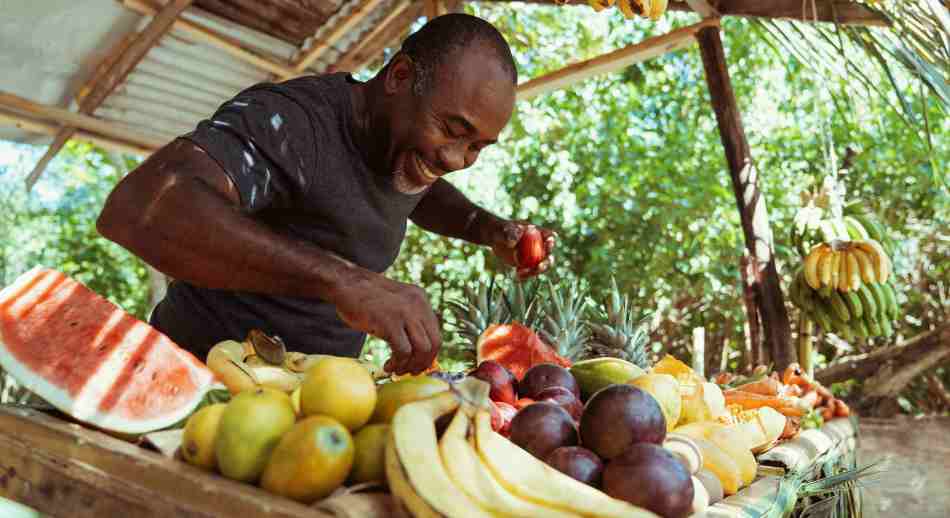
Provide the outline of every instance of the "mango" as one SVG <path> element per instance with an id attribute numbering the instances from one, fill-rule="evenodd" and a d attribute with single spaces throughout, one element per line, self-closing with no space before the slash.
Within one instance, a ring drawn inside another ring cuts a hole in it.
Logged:
<path id="1" fill-rule="evenodd" d="M 569 369 L 580 387 L 582 399 L 585 401 L 598 391 L 612 384 L 623 384 L 645 374 L 644 370 L 632 363 L 618 358 L 605 357 L 579 361 Z"/>
<path id="2" fill-rule="evenodd" d="M 287 393 L 275 389 L 259 387 L 238 393 L 227 405 L 221 417 L 215 449 L 216 459 L 219 471 L 225 477 L 240 481 L 252 483 L 256 482 L 264 470 L 270 456 L 284 434 L 293 427 L 296 417 L 291 399 Z"/>

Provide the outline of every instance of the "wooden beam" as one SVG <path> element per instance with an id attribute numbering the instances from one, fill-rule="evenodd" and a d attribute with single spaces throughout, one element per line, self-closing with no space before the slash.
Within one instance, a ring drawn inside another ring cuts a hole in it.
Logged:
<path id="1" fill-rule="evenodd" d="M 217 48 L 246 63 L 273 74 L 283 77 L 289 77 L 296 73 L 288 66 L 261 55 L 244 47 L 242 42 L 234 38 L 217 32 L 204 25 L 183 19 L 177 19 L 174 25 L 174 29 L 179 30 L 197 40 Z M 145 0 L 117 0 L 124 6 L 141 14 L 153 14 L 157 9 Z"/>
<path id="2" fill-rule="evenodd" d="M 84 131 L 78 129 L 71 138 L 88 142 L 108 150 L 144 156 L 150 155 L 157 148 L 150 148 Z M 11 126 L 27 132 L 51 136 L 56 136 L 62 126 L 33 119 L 20 114 L 0 110 L 0 125 Z"/>
<path id="3" fill-rule="evenodd" d="M 354 29 L 361 22 L 377 7 L 381 4 L 384 0 L 359 0 L 359 4 L 345 17 L 335 23 L 326 35 L 298 57 L 292 66 L 294 72 L 291 76 L 303 74 L 306 69 L 326 52 L 345 35 Z"/>
<path id="4" fill-rule="evenodd" d="M 789 318 L 785 307 L 775 263 L 773 243 L 764 196 L 757 185 L 758 175 L 742 125 L 741 114 L 734 95 L 721 41 L 718 27 L 706 27 L 697 33 L 707 83 L 729 169 L 749 258 L 750 275 L 748 280 L 755 293 L 755 300 L 763 330 L 763 337 L 770 349 L 775 368 L 780 371 L 795 360 L 796 354 L 792 343 Z"/>
<path id="5" fill-rule="evenodd" d="M 328 69 L 332 71 L 338 70 L 351 71 L 355 72 L 354 64 L 363 62 L 362 57 L 366 56 L 366 51 L 371 48 L 374 48 L 374 44 L 381 35 L 391 32 L 394 24 L 403 25 L 403 16 L 415 3 L 411 0 L 399 0 L 392 9 L 369 33 L 365 35 Z"/>
<path id="6" fill-rule="evenodd" d="M 338 67 L 339 70 L 358 71 L 372 64 L 379 59 L 386 48 L 400 45 L 400 40 L 408 30 L 412 23 L 422 15 L 423 7 L 421 2 L 411 1 L 407 9 L 384 28 L 375 34 L 372 38 L 368 38 L 357 53 L 347 53 L 347 62 L 341 61 Z"/>
<path id="7" fill-rule="evenodd" d="M 90 82 L 84 86 L 85 94 L 80 101 L 79 112 L 91 115 L 95 110 L 125 79 L 146 54 L 170 29 L 176 18 L 191 4 L 193 0 L 170 0 L 138 35 L 129 44 L 121 40 L 117 46 L 123 50 L 118 56 L 106 56 L 107 61 L 112 58 L 110 65 L 103 71 L 94 74 Z M 29 192 L 42 175 L 49 163 L 77 130 L 72 127 L 63 127 L 56 135 L 44 154 L 26 179 L 26 188 Z"/>
<path id="8" fill-rule="evenodd" d="M 720 16 L 717 10 L 706 0 L 686 0 L 689 7 L 698 14 L 704 18 L 716 17 Z"/>
<path id="9" fill-rule="evenodd" d="M 0 496 L 24 503 L 47 516 L 78 518 L 129 517 L 172 517 L 193 518 L 219 516 L 225 517 L 330 518 L 334 515 L 268 492 L 253 485 L 239 482 L 194 467 L 176 458 L 172 458 L 94 430 L 30 409 L 0 405 Z"/>
<path id="10" fill-rule="evenodd" d="M 423 0 L 424 6 L 424 14 L 427 20 L 431 20 L 448 12 L 444 2 L 441 0 Z"/>
<path id="11" fill-rule="evenodd" d="M 40 104 L 10 93 L 0 92 L 0 108 L 19 113 L 28 114 L 31 118 L 48 121 L 65 126 L 70 126 L 106 137 L 131 143 L 146 148 L 156 149 L 163 146 L 166 142 L 151 136 L 132 129 L 119 127 L 94 117 L 74 112 L 57 107 Z"/>
<path id="12" fill-rule="evenodd" d="M 717 11 L 723 16 L 731 16 L 781 19 L 814 22 L 816 17 L 811 8 L 812 0 L 749 0 L 722 0 L 714 3 Z M 836 22 L 842 25 L 877 26 L 888 26 L 888 22 L 883 16 L 859 3 L 851 0 L 815 0 L 818 22 Z M 575 5 L 590 9 L 588 0 L 482 0 L 480 1 L 509 3 L 515 1 L 538 4 L 555 5 Z M 695 12 L 686 0 L 669 2 L 668 11 L 676 11 Z"/>
<path id="13" fill-rule="evenodd" d="M 680 28 L 663 35 L 649 38 L 643 41 L 585 61 L 574 63 L 556 71 L 530 80 L 518 85 L 517 100 L 526 100 L 551 91 L 568 87 L 594 76 L 615 71 L 635 63 L 645 61 L 669 52 L 676 51 L 694 43 L 696 32 L 705 27 L 718 28 L 718 19 L 706 19 L 696 24 Z"/>

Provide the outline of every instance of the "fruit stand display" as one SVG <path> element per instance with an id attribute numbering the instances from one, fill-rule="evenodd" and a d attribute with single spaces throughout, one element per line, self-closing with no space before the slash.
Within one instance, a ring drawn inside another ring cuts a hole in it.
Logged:
<path id="1" fill-rule="evenodd" d="M 823 494 L 842 466 L 852 468 L 855 430 L 846 406 L 794 364 L 780 374 L 761 368 L 747 378 L 723 373 L 708 381 L 671 355 L 644 366 L 614 356 L 568 359 L 568 321 L 547 320 L 553 347 L 531 328 L 516 322 L 490 323 L 477 337 L 479 362 L 471 371 L 448 373 L 437 369 L 419 376 L 395 377 L 355 359 L 295 353 L 278 338 L 253 330 L 244 341 L 221 341 L 200 361 L 151 328 L 76 281 L 56 271 L 36 267 L 0 292 L 0 364 L 36 395 L 32 408 L 4 407 L 0 413 L 0 494 L 54 516 L 168 515 L 383 516 L 406 514 L 413 516 L 765 516 L 779 509 L 792 510 L 802 497 Z M 601 331 L 601 345 L 639 357 L 633 328 L 616 326 Z M 616 324 L 625 302 L 615 293 L 607 308 Z M 553 304 L 566 312 L 568 299 L 552 292 Z"/>

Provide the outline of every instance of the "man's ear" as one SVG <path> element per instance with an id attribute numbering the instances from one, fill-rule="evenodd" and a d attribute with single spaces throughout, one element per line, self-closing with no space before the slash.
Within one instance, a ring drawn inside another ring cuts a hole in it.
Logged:
<path id="1" fill-rule="evenodd" d="M 415 67 L 411 57 L 402 52 L 398 52 L 392 59 L 386 71 L 384 78 L 384 84 L 385 92 L 390 95 L 401 93 L 405 93 L 411 91 L 415 78 Z"/>

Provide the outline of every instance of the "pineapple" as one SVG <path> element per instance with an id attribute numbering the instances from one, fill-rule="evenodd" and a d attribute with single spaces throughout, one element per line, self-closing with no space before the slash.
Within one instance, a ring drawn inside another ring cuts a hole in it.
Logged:
<path id="1" fill-rule="evenodd" d="M 589 344 L 591 355 L 597 357 L 614 357 L 626 360 L 644 369 L 648 368 L 648 360 L 646 347 L 649 341 L 649 333 L 644 319 L 636 321 L 633 316 L 628 297 L 620 294 L 615 279 L 613 279 L 609 299 L 602 308 L 598 308 L 596 321 L 590 321 L 591 338 Z"/>
<path id="2" fill-rule="evenodd" d="M 587 343 L 590 333 L 587 324 L 584 319 L 589 303 L 586 293 L 576 281 L 556 287 L 554 283 L 548 282 L 549 296 L 541 324 L 540 335 L 543 340 L 554 348 L 559 355 L 573 362 L 583 360 L 588 350 Z"/>
<path id="3" fill-rule="evenodd" d="M 538 318 L 534 302 L 537 290 L 523 285 L 528 283 L 511 282 L 505 292 L 500 288 L 493 277 L 486 282 L 480 280 L 476 289 L 465 288 L 466 296 L 464 300 L 447 300 L 456 321 L 455 328 L 464 343 L 462 347 L 464 353 L 468 356 L 474 357 L 478 339 L 488 327 L 494 324 L 517 322 L 528 327 L 533 327 Z"/>

